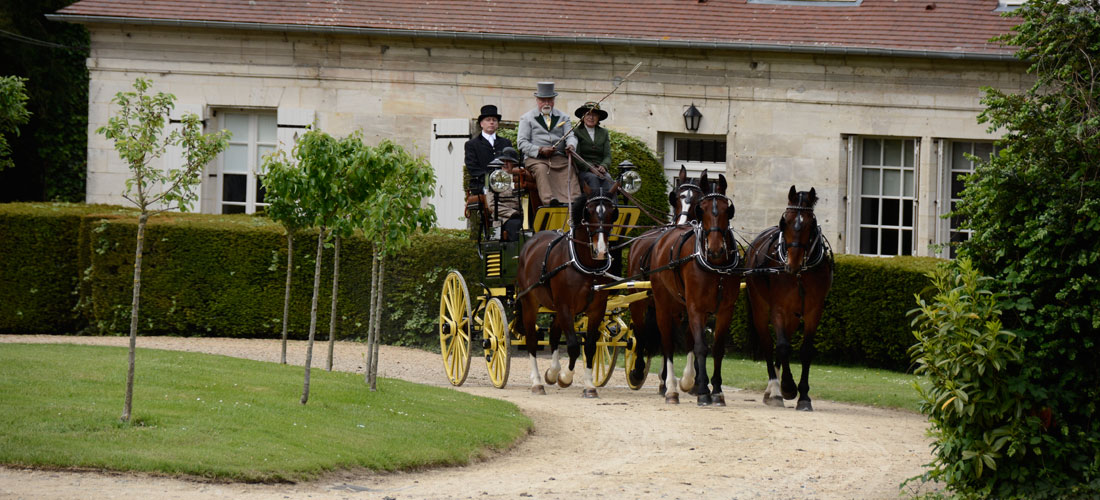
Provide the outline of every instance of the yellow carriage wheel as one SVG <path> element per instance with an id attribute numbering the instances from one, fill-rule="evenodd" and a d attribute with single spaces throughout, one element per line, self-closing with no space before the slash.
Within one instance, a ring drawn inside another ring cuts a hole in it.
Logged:
<path id="1" fill-rule="evenodd" d="M 638 340 L 633 334 L 633 330 L 631 329 L 622 337 L 626 340 L 627 345 L 624 349 L 624 359 L 627 383 L 628 387 L 633 390 L 640 390 L 644 385 L 649 373 L 651 359 L 646 357 L 645 364 L 644 373 L 640 381 L 632 381 L 629 373 L 632 369 L 637 358 L 640 354 L 641 347 Z"/>
<path id="2" fill-rule="evenodd" d="M 441 293 L 439 327 L 442 358 L 445 372 L 452 385 L 461 386 L 467 378 L 470 363 L 471 309 L 469 293 L 464 279 L 459 271 L 451 271 L 445 279 Z"/>
<path id="3" fill-rule="evenodd" d="M 498 388 L 504 388 L 508 381 L 510 366 L 510 324 L 501 301 L 497 298 L 493 298 L 486 305 L 482 323 L 482 330 L 485 342 L 485 351 L 487 367 L 490 379 L 494 386 Z"/>
<path id="4" fill-rule="evenodd" d="M 614 370 L 617 359 L 618 352 L 616 347 L 607 345 L 613 337 L 609 331 L 608 326 L 611 322 L 605 319 L 600 325 L 595 357 L 593 364 L 593 382 L 596 387 L 601 387 L 605 386 L 611 377 Z M 583 332 L 586 334 L 587 330 L 588 320 L 587 316 L 582 315 L 575 323 L 575 330 L 579 333 Z M 582 345 L 581 356 L 583 360 L 585 358 L 584 352 Z"/>

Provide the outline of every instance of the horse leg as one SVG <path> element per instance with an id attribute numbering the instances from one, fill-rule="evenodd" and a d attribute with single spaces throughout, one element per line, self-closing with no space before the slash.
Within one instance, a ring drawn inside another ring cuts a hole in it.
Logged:
<path id="1" fill-rule="evenodd" d="M 695 394 L 694 390 L 697 386 L 696 381 L 696 367 L 697 355 L 695 351 L 697 343 L 694 333 L 694 328 L 689 327 L 688 331 L 684 332 L 685 344 L 687 353 L 685 363 L 683 374 L 679 381 L 680 391 L 686 393 L 691 394 Z M 676 322 L 677 325 L 681 324 L 680 317 Z"/>
<path id="2" fill-rule="evenodd" d="M 576 361 L 580 354 L 580 345 L 575 332 L 573 322 L 574 315 L 569 310 L 559 311 L 557 317 L 562 319 L 559 322 L 559 328 L 564 331 L 566 335 L 567 349 L 569 356 L 569 361 L 567 369 L 560 374 L 558 381 L 558 386 L 564 388 L 572 386 Z"/>
<path id="3" fill-rule="evenodd" d="M 776 328 L 776 362 L 780 365 L 781 393 L 784 399 L 794 399 L 797 394 L 797 388 L 790 370 L 790 361 L 792 350 L 788 334 L 797 330 L 799 318 L 793 314 L 776 314 L 772 321 Z"/>
<path id="4" fill-rule="evenodd" d="M 528 352 L 531 363 L 531 372 L 530 377 L 532 382 L 531 391 L 533 394 L 544 395 L 546 394 L 544 386 L 542 385 L 537 364 L 536 354 L 538 346 L 538 340 L 536 320 L 537 318 L 537 304 L 530 303 L 521 299 L 519 315 L 524 330 L 525 346 Z"/>
<path id="5" fill-rule="evenodd" d="M 691 384 L 695 387 L 693 392 L 697 397 L 697 406 L 710 406 L 712 400 L 706 366 L 706 360 L 708 349 L 705 339 L 705 331 L 707 314 L 703 311 L 696 311 L 689 306 L 689 324 L 692 350 L 688 355 L 687 365 L 685 368 L 684 379 L 681 379 L 680 385 L 682 389 L 688 376 L 688 367 L 692 367 L 693 377 Z"/>
<path id="6" fill-rule="evenodd" d="M 733 308 L 732 304 L 728 307 L 720 307 L 716 317 L 714 334 L 715 338 L 712 351 L 714 357 L 713 368 L 711 379 L 712 393 L 712 404 L 715 406 L 725 406 L 724 395 L 722 389 L 722 363 L 724 356 L 725 345 L 732 320 Z"/>
<path id="7" fill-rule="evenodd" d="M 647 374 L 645 372 L 649 360 L 657 349 L 655 344 L 660 335 L 656 331 L 655 313 L 652 304 L 647 300 L 633 303 L 629 307 L 634 324 L 642 324 L 641 330 L 635 330 L 634 338 L 636 354 L 634 366 L 626 367 L 628 380 L 632 386 L 637 386 Z"/>
<path id="8" fill-rule="evenodd" d="M 596 355 L 597 344 L 599 339 L 599 327 L 605 311 L 596 311 L 592 310 L 588 312 L 588 331 L 586 332 L 584 348 L 585 359 L 584 388 L 581 396 L 588 398 L 598 398 L 598 393 L 594 383 L 593 368 Z"/>
<path id="9" fill-rule="evenodd" d="M 772 337 L 768 330 L 769 315 L 763 297 L 752 293 L 754 289 L 763 285 L 759 285 L 755 283 L 749 286 L 750 298 L 749 307 L 753 308 L 752 316 L 753 328 L 758 338 L 762 355 L 765 361 L 768 378 L 767 386 L 764 392 L 763 401 L 768 406 L 784 407 L 784 401 L 780 393 L 780 386 L 776 372 L 774 360 L 774 347 Z"/>
<path id="10" fill-rule="evenodd" d="M 560 362 L 560 331 L 555 323 L 551 325 L 550 333 L 548 338 L 551 355 L 551 364 L 544 374 L 544 379 L 547 385 L 552 385 L 558 382 L 561 369 Z"/>
<path id="11" fill-rule="evenodd" d="M 823 311 L 823 305 L 811 308 L 803 319 L 804 321 L 804 333 L 801 344 L 800 350 L 801 372 L 798 388 L 799 397 L 795 409 L 803 411 L 813 411 L 811 399 L 808 395 L 809 389 L 809 385 L 808 381 L 811 363 L 816 352 L 814 341 L 817 326 Z"/>

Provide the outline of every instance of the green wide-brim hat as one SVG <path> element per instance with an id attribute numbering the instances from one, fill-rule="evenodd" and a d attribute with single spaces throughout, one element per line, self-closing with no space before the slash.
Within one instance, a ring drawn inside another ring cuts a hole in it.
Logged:
<path id="1" fill-rule="evenodd" d="M 591 110 L 598 116 L 601 121 L 605 120 L 608 116 L 608 113 L 600 108 L 598 103 L 590 101 L 575 110 L 575 115 L 577 118 L 581 118 Z"/>

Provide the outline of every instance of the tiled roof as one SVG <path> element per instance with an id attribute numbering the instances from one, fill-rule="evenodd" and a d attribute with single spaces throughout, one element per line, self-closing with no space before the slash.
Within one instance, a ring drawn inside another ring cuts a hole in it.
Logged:
<path id="1" fill-rule="evenodd" d="M 275 29 L 312 27 L 425 34 L 500 37 L 601 40 L 618 43 L 643 42 L 659 45 L 777 47 L 795 51 L 827 48 L 865 50 L 871 53 L 893 52 L 931 52 L 942 56 L 961 55 L 1005 57 L 1014 51 L 989 41 L 992 36 L 1008 32 L 1019 20 L 1002 17 L 996 0 L 867 0 L 847 2 L 775 0 L 765 4 L 744 0 L 278 0 L 82 0 L 59 11 L 58 18 L 83 22 L 118 21 L 123 18 L 143 23 L 167 23 L 210 26 L 225 23 Z"/>

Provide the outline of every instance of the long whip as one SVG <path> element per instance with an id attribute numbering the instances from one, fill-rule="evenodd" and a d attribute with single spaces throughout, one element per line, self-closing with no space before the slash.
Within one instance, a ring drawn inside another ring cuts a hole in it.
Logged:
<path id="1" fill-rule="evenodd" d="M 632 70 L 625 75 L 614 87 L 614 88 L 599 100 L 594 107 L 598 107 L 602 102 L 616 92 L 620 86 L 628 80 L 630 76 L 638 70 L 643 63 L 640 61 L 634 66 Z M 561 142 L 566 139 L 569 135 L 573 134 L 578 125 L 583 122 L 583 119 L 577 121 L 567 133 L 563 134 L 561 138 L 553 144 L 552 148 L 557 149 Z"/>

